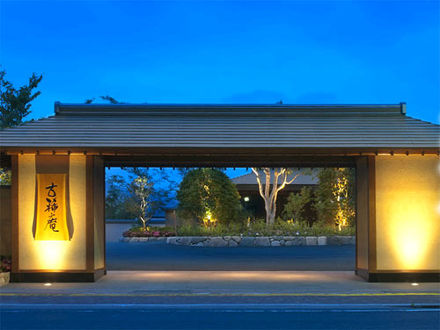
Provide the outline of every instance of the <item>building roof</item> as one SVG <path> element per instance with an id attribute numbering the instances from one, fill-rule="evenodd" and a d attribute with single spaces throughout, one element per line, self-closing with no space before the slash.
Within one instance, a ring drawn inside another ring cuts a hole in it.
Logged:
<path id="1" fill-rule="evenodd" d="M 314 185 L 318 184 L 318 179 L 313 175 L 301 174 L 301 170 L 292 169 L 292 173 L 288 174 L 288 181 L 292 180 L 295 175 L 300 174 L 291 185 Z M 236 177 L 231 179 L 232 182 L 237 185 L 258 185 L 257 181 L 256 176 L 253 172 L 247 174 Z M 263 172 L 261 176 L 264 184 L 265 176 Z M 274 178 L 271 174 L 271 184 L 274 180 Z M 281 183 L 281 177 L 279 177 L 279 183 Z"/>
<path id="2" fill-rule="evenodd" d="M 293 148 L 301 150 L 309 150 L 314 148 L 327 149 L 374 150 L 382 149 L 389 150 L 396 148 L 438 150 L 440 126 L 406 116 L 406 104 L 396 105 L 204 105 L 146 105 L 124 104 L 113 105 L 91 104 L 65 104 L 55 103 L 55 116 L 25 123 L 19 127 L 0 130 L 0 145 L 3 151 L 21 148 L 80 148 L 87 150 L 105 148 L 120 148 L 125 150 L 137 148 Z"/>

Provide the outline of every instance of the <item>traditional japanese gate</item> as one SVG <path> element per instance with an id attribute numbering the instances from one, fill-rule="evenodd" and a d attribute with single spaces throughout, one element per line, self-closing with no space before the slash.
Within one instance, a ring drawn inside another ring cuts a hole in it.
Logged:
<path id="1" fill-rule="evenodd" d="M 104 166 L 138 166 L 299 167 L 348 166 L 356 168 L 357 184 L 357 222 L 356 273 L 369 281 L 438 281 L 440 277 L 440 231 L 439 126 L 407 117 L 405 105 L 272 106 L 226 105 L 83 105 L 55 103 L 55 116 L 0 131 L 2 159 L 10 160 L 12 172 L 12 281 L 94 281 L 105 273 Z"/>

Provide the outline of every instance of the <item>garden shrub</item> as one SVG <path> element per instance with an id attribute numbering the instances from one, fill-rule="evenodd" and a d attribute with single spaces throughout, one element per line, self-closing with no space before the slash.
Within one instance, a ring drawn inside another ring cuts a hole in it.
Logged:
<path id="1" fill-rule="evenodd" d="M 312 189 L 309 187 L 303 187 L 299 193 L 292 193 L 288 196 L 288 200 L 284 206 L 283 215 L 283 220 L 291 220 L 294 222 L 305 222 L 309 220 L 306 216 L 305 211 L 306 206 L 312 201 L 313 195 Z"/>
<path id="2" fill-rule="evenodd" d="M 231 223 L 244 221 L 244 213 L 240 201 L 240 196 L 235 186 L 232 182 L 222 171 L 215 169 L 204 168 L 202 169 L 195 169 L 188 172 L 183 179 L 180 185 L 177 197 L 179 204 L 177 211 L 178 216 L 185 219 L 196 219 L 201 225 L 208 214 L 209 216 L 216 220 L 216 225 L 220 224 L 225 225 Z"/>

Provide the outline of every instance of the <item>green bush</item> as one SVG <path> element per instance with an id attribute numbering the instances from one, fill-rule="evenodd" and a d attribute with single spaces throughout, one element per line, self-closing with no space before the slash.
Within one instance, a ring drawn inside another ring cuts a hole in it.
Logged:
<path id="1" fill-rule="evenodd" d="M 288 196 L 288 200 L 284 206 L 283 217 L 285 220 L 292 219 L 296 222 L 303 222 L 307 221 L 305 214 L 305 209 L 306 205 L 310 203 L 312 200 L 313 195 L 311 187 L 303 187 L 299 193 L 292 193 Z"/>
<path id="2" fill-rule="evenodd" d="M 319 222 L 309 226 L 306 222 L 294 223 L 290 223 L 279 218 L 273 225 L 267 226 L 264 219 L 258 219 L 251 222 L 248 226 L 238 223 L 231 223 L 227 225 L 218 224 L 212 227 L 206 227 L 199 225 L 189 224 L 178 226 L 176 236 L 267 236 L 324 236 L 341 235 L 346 236 L 355 234 L 355 227 L 346 227 L 339 231 L 337 227 Z M 149 233 L 160 232 L 160 236 L 174 236 L 174 228 L 170 227 L 157 228 L 151 227 Z M 140 236 L 153 236 L 145 232 L 142 227 L 132 227 L 125 236 L 133 237 Z"/>
<path id="3" fill-rule="evenodd" d="M 216 226 L 220 225 L 225 225 L 236 222 L 243 222 L 245 218 L 240 201 L 240 196 L 235 186 L 232 182 L 222 171 L 215 169 L 204 168 L 202 169 L 195 169 L 188 172 L 181 182 L 177 196 L 179 203 L 177 213 L 179 217 L 190 220 L 195 219 L 201 224 L 209 212 L 211 218 L 216 220 Z"/>
<path id="4" fill-rule="evenodd" d="M 353 227 L 355 216 L 355 180 L 354 169 L 348 168 L 326 168 L 320 170 L 318 174 L 319 182 L 318 186 L 315 192 L 314 205 L 318 217 L 318 221 L 331 225 L 341 225 L 342 223 L 341 219 L 346 219 L 348 225 Z"/>

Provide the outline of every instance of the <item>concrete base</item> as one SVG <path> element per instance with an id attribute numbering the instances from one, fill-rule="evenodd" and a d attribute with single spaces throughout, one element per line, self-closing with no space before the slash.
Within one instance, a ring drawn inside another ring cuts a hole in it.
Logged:
<path id="1" fill-rule="evenodd" d="M 106 274 L 106 270 L 102 269 L 91 272 L 25 272 L 11 273 L 11 282 L 32 282 L 36 283 L 51 282 L 95 282 L 101 277 Z"/>
<path id="2" fill-rule="evenodd" d="M 440 282 L 440 272 L 406 272 L 402 271 L 390 272 L 369 272 L 366 270 L 357 269 L 354 273 L 369 282 Z"/>

